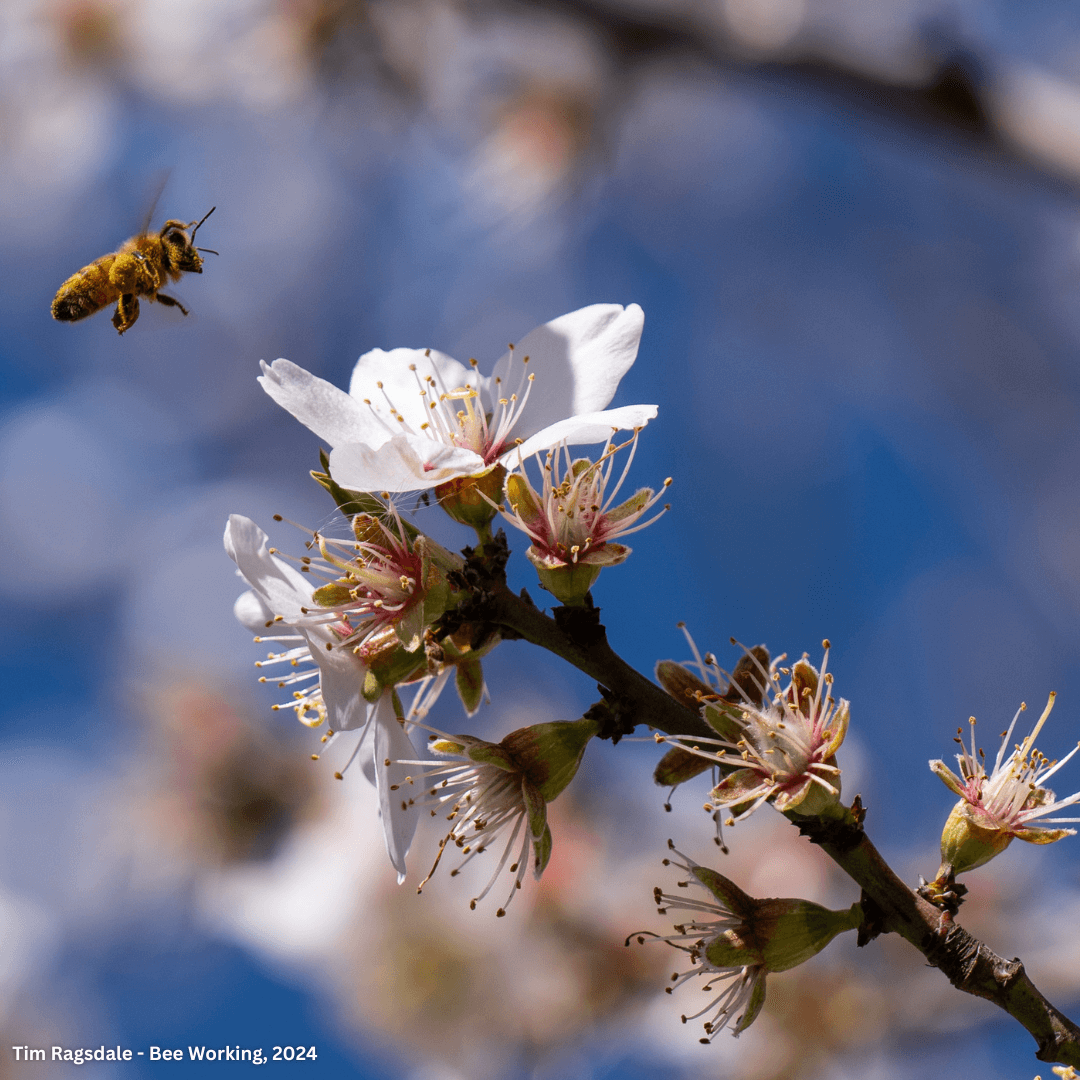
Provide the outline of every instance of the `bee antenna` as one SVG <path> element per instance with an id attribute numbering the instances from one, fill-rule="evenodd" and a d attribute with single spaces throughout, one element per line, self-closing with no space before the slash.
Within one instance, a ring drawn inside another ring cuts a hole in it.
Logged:
<path id="1" fill-rule="evenodd" d="M 195 226 L 191 233 L 191 239 L 192 241 L 199 228 L 216 209 L 215 205 L 207 213 Z"/>
<path id="2" fill-rule="evenodd" d="M 221 254 L 213 249 L 208 249 L 201 247 L 197 247 L 196 250 L 201 252 L 210 253 L 217 255 Z"/>

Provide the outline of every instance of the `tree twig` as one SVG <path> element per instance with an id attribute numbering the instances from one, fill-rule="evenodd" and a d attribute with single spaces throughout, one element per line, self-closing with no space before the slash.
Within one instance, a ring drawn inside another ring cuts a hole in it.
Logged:
<path id="1" fill-rule="evenodd" d="M 1051 1004 L 1032 983 L 1019 959 L 1004 960 L 904 883 L 889 866 L 862 829 L 863 812 L 859 801 L 843 811 L 840 819 L 789 817 L 863 889 L 865 907 L 871 909 L 873 929 L 859 942 L 864 944 L 879 932 L 897 933 L 920 951 L 931 965 L 940 969 L 958 990 L 989 1000 L 1015 1018 L 1036 1039 L 1038 1060 L 1080 1066 L 1080 1028 Z M 673 735 L 713 735 L 695 711 L 681 704 L 619 657 L 609 645 L 596 608 L 560 609 L 557 618 L 549 617 L 527 599 L 513 595 L 503 580 L 500 566 L 497 573 L 472 579 L 476 591 L 459 616 L 507 631 L 555 654 L 594 679 L 606 690 L 604 708 L 615 710 L 625 731 L 640 723 Z"/>

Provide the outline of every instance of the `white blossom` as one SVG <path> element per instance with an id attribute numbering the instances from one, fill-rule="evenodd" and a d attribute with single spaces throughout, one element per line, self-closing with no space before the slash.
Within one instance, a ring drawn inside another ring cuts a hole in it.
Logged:
<path id="1" fill-rule="evenodd" d="M 274 708 L 292 707 L 305 725 L 315 727 L 327 720 L 332 739 L 340 732 L 360 731 L 354 757 L 364 749 L 372 755 L 364 772 L 377 786 L 387 850 L 400 882 L 405 876 L 405 860 L 418 820 L 418 811 L 397 793 L 408 769 L 396 762 L 415 757 L 415 750 L 396 712 L 393 690 L 387 689 L 371 704 L 360 695 L 367 669 L 354 648 L 338 648 L 341 638 L 330 625 L 308 616 L 313 608 L 311 580 L 270 551 L 266 534 L 249 518 L 231 514 L 224 534 L 225 548 L 251 589 L 239 597 L 233 610 L 241 624 L 257 633 L 256 642 L 272 642 L 276 647 L 258 667 L 285 665 L 285 673 L 277 680 L 280 688 L 292 687 L 292 700 Z"/>
<path id="2" fill-rule="evenodd" d="M 636 357 L 643 321 L 641 307 L 598 304 L 564 315 L 532 331 L 496 363 L 490 375 L 481 374 L 474 359 L 466 365 L 432 349 L 375 349 L 363 355 L 354 368 L 348 394 L 283 358 L 263 367 L 260 381 L 267 393 L 331 447 L 330 472 L 338 483 L 352 490 L 393 492 L 430 488 L 460 477 L 478 476 L 564 442 L 574 445 L 606 442 L 612 431 L 640 428 L 656 415 L 656 405 L 636 405 L 607 410 L 620 381 Z"/>

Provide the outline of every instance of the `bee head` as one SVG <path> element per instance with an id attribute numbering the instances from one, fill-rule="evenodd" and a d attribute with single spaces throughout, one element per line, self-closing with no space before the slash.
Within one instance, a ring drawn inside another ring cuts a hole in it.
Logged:
<path id="1" fill-rule="evenodd" d="M 210 249 L 199 249 L 194 246 L 194 238 L 199 227 L 214 212 L 215 206 L 199 221 L 186 223 L 172 219 L 165 222 L 159 235 L 168 253 L 170 263 L 177 271 L 201 273 L 203 261 L 199 251 L 208 251 L 218 254 Z"/>

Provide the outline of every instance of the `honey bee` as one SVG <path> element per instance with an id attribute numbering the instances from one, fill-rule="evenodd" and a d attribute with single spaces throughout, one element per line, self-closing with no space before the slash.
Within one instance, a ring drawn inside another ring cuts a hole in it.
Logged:
<path id="1" fill-rule="evenodd" d="M 173 219 L 167 220 L 156 235 L 145 230 L 128 240 L 115 252 L 102 256 L 67 279 L 61 286 L 52 303 L 52 318 L 63 321 L 78 321 L 115 302 L 116 306 L 111 322 L 122 336 L 139 318 L 139 296 L 176 308 L 186 316 L 189 312 L 178 300 L 158 291 L 165 283 L 179 281 L 184 272 L 201 273 L 203 262 L 199 252 L 219 254 L 211 249 L 195 248 L 194 243 L 196 232 L 217 207 L 213 207 L 200 221 L 186 223 Z"/>

